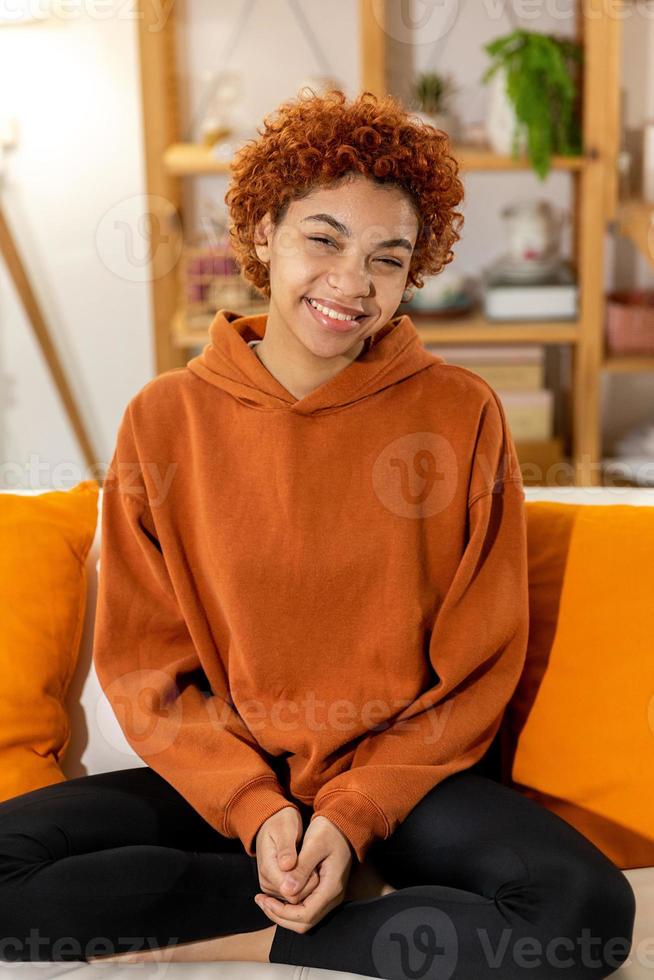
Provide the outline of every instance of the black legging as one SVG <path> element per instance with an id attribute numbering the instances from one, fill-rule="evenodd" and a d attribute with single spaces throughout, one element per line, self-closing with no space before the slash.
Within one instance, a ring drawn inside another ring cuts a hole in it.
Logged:
<path id="1" fill-rule="evenodd" d="M 509 787 L 470 769 L 449 776 L 420 801 L 389 839 L 374 843 L 368 857 L 397 891 L 381 897 L 341 902 L 305 935 L 277 926 L 269 961 L 337 970 L 396 980 L 496 980 L 607 977 L 627 959 L 631 946 L 636 901 L 628 879 L 602 852 L 563 819 Z M 239 840 L 225 838 L 208 825 L 175 789 L 148 767 L 75 778 L 0 802 L 0 961 L 86 961 L 89 957 L 167 946 L 270 927 L 273 923 L 252 899 L 259 888 L 256 860 L 246 854 Z M 302 808 L 305 829 L 311 810 Z"/>

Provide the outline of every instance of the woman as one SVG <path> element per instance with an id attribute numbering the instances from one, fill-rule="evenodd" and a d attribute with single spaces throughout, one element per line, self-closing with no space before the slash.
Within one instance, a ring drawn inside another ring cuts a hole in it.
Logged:
<path id="1" fill-rule="evenodd" d="M 228 194 L 234 247 L 244 275 L 270 299 L 266 317 L 219 311 L 202 354 L 146 383 L 125 408 L 103 494 L 103 533 L 93 658 L 100 682 L 142 767 L 76 779 L 7 801 L 1 808 L 3 935 L 17 938 L 13 959 L 246 960 L 312 966 L 379 977 L 545 978 L 573 965 L 575 978 L 608 976 L 626 960 L 631 940 L 636 901 L 627 879 L 595 846 L 559 817 L 473 767 L 487 755 L 524 664 L 528 633 L 526 530 L 520 469 L 500 400 L 480 377 L 425 350 L 409 316 L 393 317 L 406 290 L 450 263 L 461 220 L 462 186 L 444 134 L 409 117 L 396 100 L 364 94 L 351 102 L 334 91 L 286 102 L 237 157 Z M 34 926 L 44 937 L 38 952 L 24 938 Z"/>

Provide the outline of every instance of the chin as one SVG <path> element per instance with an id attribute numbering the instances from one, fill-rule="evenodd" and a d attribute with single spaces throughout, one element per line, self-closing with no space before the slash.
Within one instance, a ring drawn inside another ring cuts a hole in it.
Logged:
<path id="1" fill-rule="evenodd" d="M 333 338 L 326 337 L 322 343 L 313 344 L 307 340 L 300 338 L 305 347 L 318 357 L 329 358 L 344 356 L 353 348 L 360 346 L 364 338 L 354 340 L 351 338 L 346 341 L 337 337 Z"/>
<path id="2" fill-rule="evenodd" d="M 337 335 L 331 336 L 326 334 L 323 338 L 312 337 L 296 335 L 298 339 L 308 351 L 309 350 L 314 356 L 328 359 L 345 356 L 353 348 L 360 347 L 366 336 L 355 338 L 344 338 Z"/>

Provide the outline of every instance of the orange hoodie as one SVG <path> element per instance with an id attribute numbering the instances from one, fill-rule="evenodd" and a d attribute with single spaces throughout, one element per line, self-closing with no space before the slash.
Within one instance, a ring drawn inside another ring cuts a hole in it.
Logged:
<path id="1" fill-rule="evenodd" d="M 299 401 L 262 365 L 249 342 L 263 336 L 267 318 L 219 311 L 210 328 L 210 342 L 184 366 L 151 379 L 131 400 L 123 413 L 103 492 L 100 572 L 93 655 L 98 677 L 131 747 L 224 836 L 240 839 L 248 856 L 256 856 L 255 836 L 265 820 L 285 806 L 302 802 L 333 822 L 347 838 L 360 862 L 375 839 L 388 837 L 426 793 L 444 778 L 475 763 L 489 747 L 522 671 L 528 635 L 526 528 L 521 472 L 501 404 L 492 388 L 477 375 L 426 350 L 409 316 L 398 316 L 381 328 L 369 350 Z"/>

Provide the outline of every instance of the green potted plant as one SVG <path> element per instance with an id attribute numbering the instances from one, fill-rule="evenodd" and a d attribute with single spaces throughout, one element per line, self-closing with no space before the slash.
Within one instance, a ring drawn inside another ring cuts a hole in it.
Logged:
<path id="1" fill-rule="evenodd" d="M 457 89 L 451 77 L 437 72 L 424 72 L 417 75 L 412 85 L 411 96 L 413 108 L 417 109 L 416 114 L 426 122 L 450 134 L 455 126 L 455 120 L 451 108 L 451 99 Z"/>
<path id="2" fill-rule="evenodd" d="M 494 79 L 486 128 L 492 148 L 498 153 L 511 153 L 514 157 L 525 152 L 540 179 L 544 179 L 549 171 L 552 155 L 576 155 L 582 152 L 581 125 L 579 115 L 579 68 L 584 54 L 579 44 L 566 38 L 518 29 L 483 45 L 493 61 L 481 77 L 484 84 Z"/>

